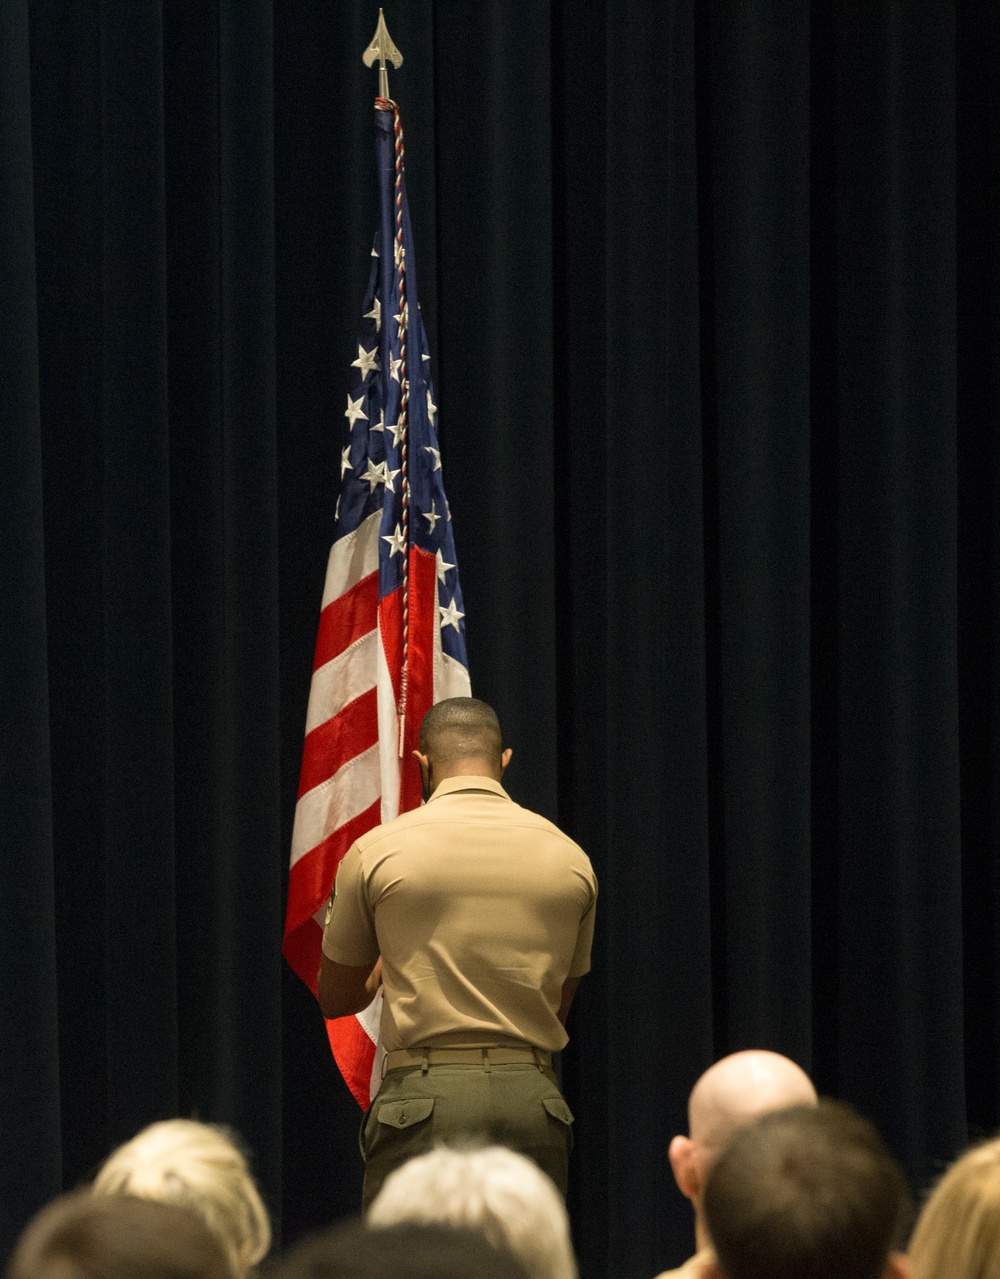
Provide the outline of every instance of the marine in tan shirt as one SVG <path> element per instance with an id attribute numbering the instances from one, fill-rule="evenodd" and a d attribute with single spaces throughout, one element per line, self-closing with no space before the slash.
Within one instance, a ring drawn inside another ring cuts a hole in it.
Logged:
<path id="1" fill-rule="evenodd" d="M 324 938 L 318 997 L 328 1018 L 361 1011 L 383 983 L 382 1039 L 387 1052 L 387 1072 L 362 1134 L 366 1156 L 365 1203 L 369 1202 L 392 1167 L 435 1142 L 464 1134 L 520 1148 L 551 1174 L 564 1193 L 572 1117 L 552 1075 L 550 1054 L 566 1045 L 565 1020 L 580 977 L 589 970 L 597 886 L 591 864 L 581 849 L 552 823 L 512 802 L 499 781 L 512 753 L 503 749 L 495 712 L 477 699 L 459 698 L 439 703 L 425 716 L 417 758 L 423 774 L 425 806 L 367 834 L 351 847 L 340 867 Z"/>

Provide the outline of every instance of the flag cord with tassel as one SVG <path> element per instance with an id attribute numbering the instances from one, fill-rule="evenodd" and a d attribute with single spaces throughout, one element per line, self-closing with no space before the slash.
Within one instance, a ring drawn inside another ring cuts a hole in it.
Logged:
<path id="1" fill-rule="evenodd" d="M 409 656 L 409 570 L 410 550 L 409 527 L 408 423 L 409 380 L 407 374 L 407 350 L 408 316 L 405 286 L 405 250 L 403 236 L 403 199 L 404 143 L 398 105 L 391 99 L 376 97 L 376 108 L 393 111 L 395 170 L 395 264 L 398 274 L 398 317 L 400 344 L 400 370 L 401 396 L 397 426 L 400 432 L 401 448 L 401 495 L 402 501 L 401 526 L 404 550 L 402 593 L 402 640 L 403 648 L 398 708 L 398 752 L 401 759 L 404 753 L 405 727 L 408 696 Z"/>

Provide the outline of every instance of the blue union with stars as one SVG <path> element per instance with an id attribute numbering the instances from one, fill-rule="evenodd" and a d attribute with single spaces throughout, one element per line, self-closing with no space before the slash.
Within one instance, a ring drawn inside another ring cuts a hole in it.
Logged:
<path id="1" fill-rule="evenodd" d="M 409 497 L 408 543 L 435 556 L 437 564 L 439 617 L 443 652 L 467 667 L 463 605 L 452 524 L 444 487 L 428 344 L 419 305 L 411 226 L 402 176 L 402 262 L 397 248 L 395 152 L 392 111 L 376 108 L 376 154 L 379 194 L 379 217 L 371 269 L 345 411 L 346 429 L 341 455 L 341 489 L 337 512 L 337 538 L 350 534 L 368 517 L 381 509 L 379 549 L 379 596 L 383 597 L 402 587 L 405 545 L 403 513 L 403 430 L 399 421 L 403 387 L 403 343 L 405 323 L 405 372 L 409 385 L 406 432 Z M 406 318 L 399 310 L 399 272 L 405 267 Z"/>

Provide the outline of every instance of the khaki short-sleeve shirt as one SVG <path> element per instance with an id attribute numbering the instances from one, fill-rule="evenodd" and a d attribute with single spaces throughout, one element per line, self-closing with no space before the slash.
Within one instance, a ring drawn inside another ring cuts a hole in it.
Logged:
<path id="1" fill-rule="evenodd" d="M 366 834 L 350 847 L 340 866 L 323 940 L 323 952 L 336 963 L 363 967 L 382 955 L 384 999 L 381 1032 L 386 1051 L 422 1045 L 475 1047 L 514 1043 L 557 1052 L 568 1040 L 557 1015 L 564 981 L 589 971 L 597 886 L 589 858 L 550 821 L 514 803 L 499 783 L 484 777 L 454 777 L 441 782 L 426 805 Z"/>

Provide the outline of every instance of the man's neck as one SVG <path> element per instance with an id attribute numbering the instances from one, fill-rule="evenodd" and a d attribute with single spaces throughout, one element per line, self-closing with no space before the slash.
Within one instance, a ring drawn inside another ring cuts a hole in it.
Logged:
<path id="1" fill-rule="evenodd" d="M 486 777 L 496 782 L 500 782 L 501 778 L 497 776 L 496 772 L 474 762 L 466 764 L 457 764 L 449 766 L 447 770 L 439 771 L 435 768 L 435 785 L 455 777 Z"/>

